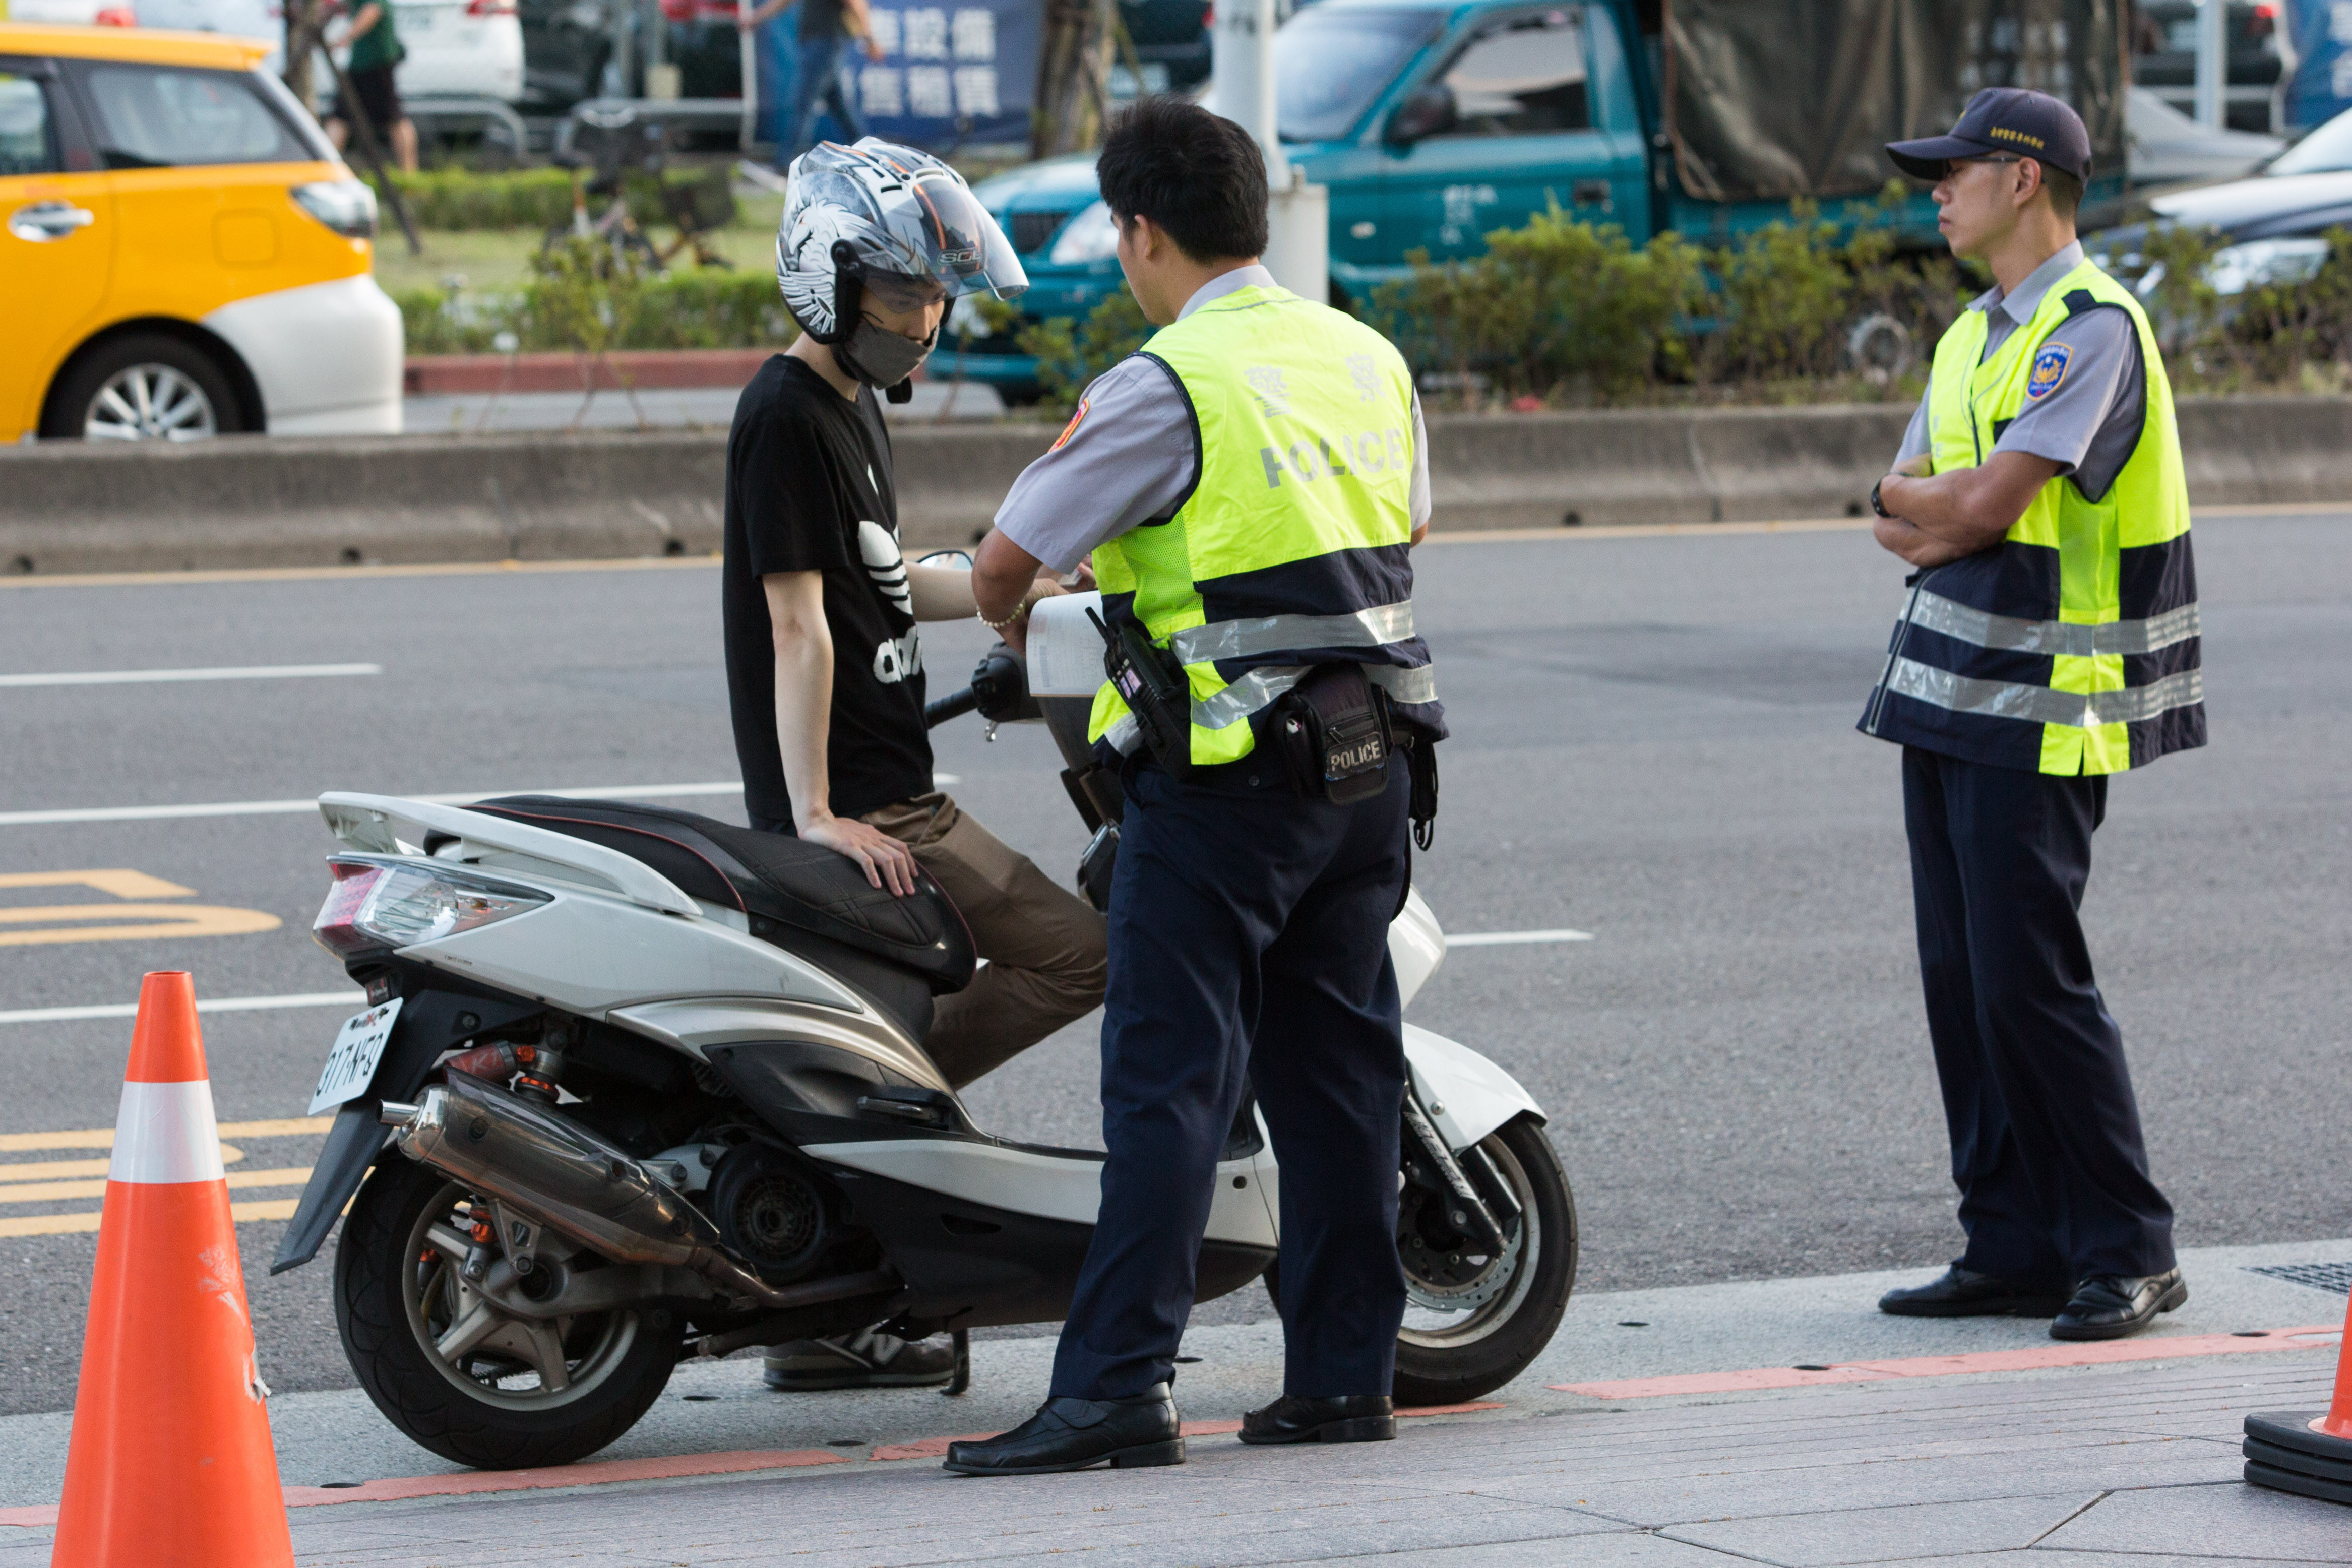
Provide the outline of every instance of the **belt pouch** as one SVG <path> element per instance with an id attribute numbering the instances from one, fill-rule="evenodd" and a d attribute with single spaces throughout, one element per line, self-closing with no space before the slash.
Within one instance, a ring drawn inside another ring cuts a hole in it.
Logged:
<path id="1" fill-rule="evenodd" d="M 1276 703 L 1271 728 L 1299 793 L 1339 804 L 1351 804 L 1378 794 L 1386 785 L 1386 767 L 1394 745 L 1384 695 L 1372 687 L 1360 664 L 1339 662 L 1316 666 Z"/>

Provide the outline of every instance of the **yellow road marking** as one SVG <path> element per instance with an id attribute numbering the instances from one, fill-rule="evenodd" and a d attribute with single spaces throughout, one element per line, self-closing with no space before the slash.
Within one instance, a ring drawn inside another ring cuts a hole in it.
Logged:
<path id="1" fill-rule="evenodd" d="M 110 1166 L 110 1160 L 92 1160 L 33 1162 L 0 1165 L 0 1184 L 63 1180 L 70 1177 L 104 1176 Z M 240 1163 L 247 1157 L 243 1150 L 224 1143 L 219 1145 L 224 1166 Z M 9 1201 L 11 1195 L 0 1188 L 0 1201 Z"/>
<path id="2" fill-rule="evenodd" d="M 193 897 L 195 891 L 131 869 L 117 868 L 68 871 L 0 873 L 0 888 L 61 886 L 86 886 L 123 900 Z"/>
<path id="3" fill-rule="evenodd" d="M 103 1179 L 89 1181 L 61 1181 L 26 1184 L 0 1188 L 0 1203 L 13 1204 L 104 1197 L 109 1184 Z M 227 1173 L 225 1180 L 231 1190 L 301 1185 L 309 1180 L 312 1167 L 285 1167 L 274 1169 Z"/>
<path id="4" fill-rule="evenodd" d="M 100 1228 L 102 1216 L 99 1211 L 49 1216 L 0 1218 L 0 1237 L 13 1237 L 96 1232 Z M 229 1207 L 235 1221 L 279 1220 L 291 1218 L 299 1201 L 296 1197 L 234 1203 Z"/>
<path id="5" fill-rule="evenodd" d="M 0 1134 L 0 1154 L 58 1149 L 111 1149 L 115 1139 L 115 1128 L 102 1128 L 73 1131 Z M 333 1125 L 333 1117 L 319 1117 L 262 1120 L 221 1124 L 215 1127 L 220 1137 L 268 1138 L 324 1133 Z"/>
<path id="6" fill-rule="evenodd" d="M 53 926 L 27 931 L 0 931 L 0 947 L 98 941 L 254 934 L 277 929 L 282 923 L 278 916 L 261 911 L 225 906 L 128 904 L 0 908 L 0 925 L 30 924 L 40 921 L 89 921 L 131 918 L 145 919 L 146 924 Z"/>

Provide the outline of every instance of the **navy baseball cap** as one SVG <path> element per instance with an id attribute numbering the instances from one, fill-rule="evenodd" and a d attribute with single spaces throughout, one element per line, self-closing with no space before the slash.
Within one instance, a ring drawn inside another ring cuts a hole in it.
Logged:
<path id="1" fill-rule="evenodd" d="M 2031 158 L 2087 183 L 2093 160 L 2087 129 L 2074 110 L 2061 99 L 2032 89 L 1988 87 L 1973 95 L 1949 135 L 1886 143 L 1884 151 L 1905 174 L 1929 183 L 1943 178 L 1948 162 L 2005 152 Z"/>

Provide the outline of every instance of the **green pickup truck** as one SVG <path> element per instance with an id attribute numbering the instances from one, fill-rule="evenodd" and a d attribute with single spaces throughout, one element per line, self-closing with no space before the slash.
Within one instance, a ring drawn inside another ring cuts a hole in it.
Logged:
<path id="1" fill-rule="evenodd" d="M 2032 85 L 2066 96 L 2085 117 L 2097 161 L 2093 199 L 2121 193 L 2126 76 L 2120 0 L 1322 0 L 1297 10 L 1276 37 L 1279 131 L 1291 162 L 1329 192 L 1331 292 L 1335 305 L 1363 301 L 1377 283 L 1405 275 L 1417 250 L 1439 260 L 1477 255 L 1488 231 L 1519 225 L 1554 203 L 1585 221 L 1619 225 L 1637 246 L 1667 230 L 1713 244 L 1787 215 L 1792 199 L 1870 199 L 1894 173 L 1878 149 L 1885 141 L 1948 129 L 1970 93 L 1984 85 Z M 976 187 L 1020 253 L 1033 287 L 1020 303 L 1028 318 L 1082 317 L 1120 287 L 1112 221 L 1097 196 L 1090 154 L 1022 167 Z M 929 373 L 991 383 L 1016 404 L 1037 395 L 1035 361 L 1016 349 L 1017 328 L 993 331 L 969 310 L 953 319 Z M 1923 246 L 1935 243 L 1934 212 L 1922 193 L 1898 218 Z"/>

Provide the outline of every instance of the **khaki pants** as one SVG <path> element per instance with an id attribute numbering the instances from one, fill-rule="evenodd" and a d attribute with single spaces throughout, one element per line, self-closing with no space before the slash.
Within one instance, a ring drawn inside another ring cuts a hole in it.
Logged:
<path id="1" fill-rule="evenodd" d="M 950 1084 L 960 1089 L 1101 1003 L 1108 976 L 1106 922 L 1082 897 L 1051 881 L 1032 862 L 998 840 L 944 794 L 934 791 L 866 813 L 862 821 L 908 845 L 920 866 L 942 887 L 961 912 L 985 964 L 966 989 L 940 998 L 926 1050 Z"/>

